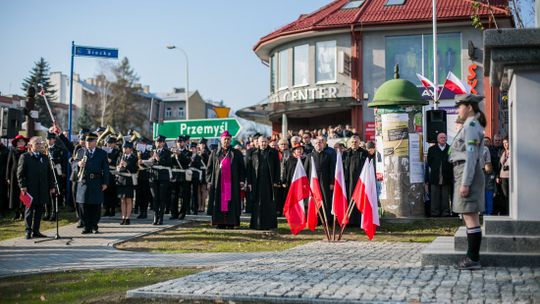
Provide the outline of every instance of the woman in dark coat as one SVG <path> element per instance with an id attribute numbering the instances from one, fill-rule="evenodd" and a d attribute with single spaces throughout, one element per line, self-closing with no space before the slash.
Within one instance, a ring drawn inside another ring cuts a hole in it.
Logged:
<path id="1" fill-rule="evenodd" d="M 121 225 L 130 225 L 130 216 L 133 208 L 134 186 L 134 179 L 133 175 L 137 173 L 138 170 L 137 165 L 138 158 L 133 152 L 133 145 L 130 141 L 123 144 L 123 154 L 117 160 L 117 167 L 118 174 L 116 177 L 116 192 L 121 201 L 121 208 L 122 218 Z"/>
<path id="2" fill-rule="evenodd" d="M 9 152 L 7 164 L 6 179 L 9 185 L 9 209 L 15 210 L 15 214 L 14 218 L 15 220 L 24 218 L 24 209 L 22 204 L 19 199 L 20 189 L 17 180 L 17 170 L 19 159 L 22 154 L 26 152 L 27 148 L 28 139 L 21 135 L 17 135 L 12 141 L 12 146 Z"/>

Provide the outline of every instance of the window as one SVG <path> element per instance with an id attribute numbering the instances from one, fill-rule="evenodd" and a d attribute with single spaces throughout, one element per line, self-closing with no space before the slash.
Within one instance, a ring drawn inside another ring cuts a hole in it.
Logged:
<path id="1" fill-rule="evenodd" d="M 271 58 L 271 66 L 270 85 L 270 89 L 271 93 L 274 93 L 276 88 L 277 78 L 276 79 L 277 65 L 277 56 L 274 54 Z"/>
<path id="2" fill-rule="evenodd" d="M 323 42 L 316 42 L 316 82 L 332 82 L 336 81 L 336 47 L 336 41 L 327 41 Z"/>
<path id="3" fill-rule="evenodd" d="M 386 37 L 386 50 L 385 54 L 386 58 L 386 80 L 394 79 L 394 68 L 395 64 L 399 64 L 400 78 L 419 84 L 416 73 L 419 73 L 431 80 L 433 79 L 433 58 L 432 35 L 412 35 L 408 36 L 398 36 Z M 443 83 L 449 71 L 451 71 L 456 75 L 461 75 L 461 35 L 458 33 L 444 33 L 438 35 L 438 40 L 437 44 L 438 48 L 438 85 Z"/>
<path id="4" fill-rule="evenodd" d="M 351 0 L 340 9 L 349 9 L 358 8 L 363 4 L 365 0 Z"/>
<path id="5" fill-rule="evenodd" d="M 165 117 L 170 118 L 172 115 L 172 109 L 171 107 L 167 107 L 165 113 Z"/>
<path id="6" fill-rule="evenodd" d="M 180 118 L 184 118 L 184 108 L 182 107 L 178 107 L 178 117 Z"/>
<path id="7" fill-rule="evenodd" d="M 387 6 L 392 6 L 403 5 L 405 2 L 405 0 L 387 0 L 386 4 L 384 5 Z"/>
<path id="8" fill-rule="evenodd" d="M 302 45 L 294 47 L 293 52 L 294 67 L 293 82 L 294 86 L 307 85 L 308 83 L 308 67 L 309 49 L 309 45 L 305 44 L 307 45 Z"/>
<path id="9" fill-rule="evenodd" d="M 288 50 L 283 50 L 279 52 L 279 89 L 286 89 L 288 86 Z"/>

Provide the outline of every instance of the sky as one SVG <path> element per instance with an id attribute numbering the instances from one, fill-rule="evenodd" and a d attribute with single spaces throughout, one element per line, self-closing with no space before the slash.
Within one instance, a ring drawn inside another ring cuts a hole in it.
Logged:
<path id="1" fill-rule="evenodd" d="M 14 94 L 25 95 L 20 86 L 38 59 L 44 57 L 51 69 L 69 75 L 71 40 L 78 45 L 118 48 L 120 58 L 127 56 L 142 85 L 149 85 L 152 93 L 171 91 L 173 87 L 185 87 L 185 59 L 179 50 L 169 50 L 164 46 L 175 45 L 185 50 L 189 60 L 189 90 L 198 90 L 205 99 L 222 100 L 235 110 L 255 104 L 265 99 L 269 93 L 269 70 L 253 52 L 253 47 L 260 38 L 298 18 L 300 14 L 309 13 L 330 2 L 332 0 L 205 0 L 179 0 L 175 1 L 159 0 L 113 0 L 72 1 L 60 0 L 50 1 L 6 0 L 0 2 L 0 91 L 2 95 Z M 93 77 L 102 71 L 103 65 L 99 59 L 76 57 L 74 70 L 83 79 Z"/>

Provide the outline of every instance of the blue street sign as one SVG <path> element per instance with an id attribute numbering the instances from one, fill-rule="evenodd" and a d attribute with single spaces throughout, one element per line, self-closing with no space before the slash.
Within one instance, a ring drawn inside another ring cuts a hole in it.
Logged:
<path id="1" fill-rule="evenodd" d="M 75 56 L 93 57 L 104 58 L 118 58 L 118 49 L 110 48 L 89 47 L 83 46 L 75 46 Z"/>

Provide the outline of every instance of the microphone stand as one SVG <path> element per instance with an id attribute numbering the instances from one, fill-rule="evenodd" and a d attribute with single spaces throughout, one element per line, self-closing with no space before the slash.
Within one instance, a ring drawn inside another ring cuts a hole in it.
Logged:
<path id="1" fill-rule="evenodd" d="M 48 237 L 44 239 L 35 241 L 34 243 L 40 243 L 48 241 L 57 240 L 63 240 L 61 239 L 67 240 L 66 245 L 70 245 L 71 241 L 72 243 L 73 238 L 69 237 L 61 237 L 59 234 L 59 214 L 58 197 L 60 194 L 60 189 L 56 174 L 55 169 L 54 163 L 52 159 L 51 149 L 52 148 L 48 147 L 48 152 L 49 165 L 51 169 L 54 179 L 56 194 L 54 197 L 55 210 L 56 226 L 56 232 L 55 236 L 52 237 Z M 51 197 L 52 199 L 52 194 Z"/>

